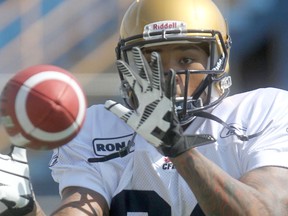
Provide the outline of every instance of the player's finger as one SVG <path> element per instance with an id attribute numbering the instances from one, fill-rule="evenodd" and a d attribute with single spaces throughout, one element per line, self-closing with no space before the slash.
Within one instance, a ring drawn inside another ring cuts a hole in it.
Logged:
<path id="1" fill-rule="evenodd" d="M 159 90 L 161 95 L 164 88 L 164 83 L 165 83 L 163 71 L 162 66 L 161 59 L 160 55 L 156 52 L 152 52 L 151 57 L 151 64 L 153 80 L 153 88 Z"/>
<path id="2" fill-rule="evenodd" d="M 149 85 L 151 84 L 152 74 L 150 67 L 146 59 L 143 55 L 141 49 L 138 47 L 133 47 L 132 51 L 135 64 L 136 64 L 137 69 L 139 73 L 139 76 L 147 82 L 147 85 Z M 145 87 L 147 87 L 146 85 Z"/>
<path id="3" fill-rule="evenodd" d="M 105 108 L 113 113 L 126 122 L 127 122 L 128 119 L 131 114 L 131 110 L 130 110 L 122 105 L 112 100 L 109 100 L 105 102 Z"/>
<path id="4" fill-rule="evenodd" d="M 117 60 L 116 62 L 116 66 L 123 76 L 123 77 L 128 83 L 132 89 L 136 89 L 139 88 L 139 90 L 142 86 L 142 82 L 140 77 L 137 73 L 133 72 L 133 71 L 127 63 L 121 60 Z"/>

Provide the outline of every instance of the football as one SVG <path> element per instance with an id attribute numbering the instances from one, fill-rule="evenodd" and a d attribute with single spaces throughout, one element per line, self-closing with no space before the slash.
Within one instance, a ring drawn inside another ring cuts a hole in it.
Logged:
<path id="1" fill-rule="evenodd" d="M 73 75 L 64 69 L 53 65 L 36 65 L 25 69 L 15 74 L 7 83 L 3 89 L 1 95 L 0 106 L 1 122 L 4 126 L 9 136 L 10 142 L 14 145 L 39 150 L 47 150 L 55 148 L 65 144 L 73 139 L 79 132 L 83 124 L 86 114 L 86 109 L 87 101 L 82 88 Z"/>

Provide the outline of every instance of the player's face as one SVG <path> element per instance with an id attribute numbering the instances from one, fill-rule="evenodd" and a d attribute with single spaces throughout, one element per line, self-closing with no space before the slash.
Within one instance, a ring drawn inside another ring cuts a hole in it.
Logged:
<path id="1" fill-rule="evenodd" d="M 143 49 L 143 52 L 149 63 L 151 54 L 154 50 L 160 54 L 162 62 L 164 72 L 168 72 L 172 67 L 175 71 L 182 70 L 203 70 L 206 68 L 208 60 L 208 56 L 204 50 L 199 47 L 195 45 L 179 44 L 172 44 L 174 45 L 168 44 L 170 45 L 164 45 L 151 47 Z M 194 74 L 190 76 L 188 92 L 188 96 L 192 95 L 194 91 L 198 86 L 205 76 L 204 74 Z M 185 75 L 177 75 L 176 80 L 177 96 L 184 96 L 185 79 Z"/>

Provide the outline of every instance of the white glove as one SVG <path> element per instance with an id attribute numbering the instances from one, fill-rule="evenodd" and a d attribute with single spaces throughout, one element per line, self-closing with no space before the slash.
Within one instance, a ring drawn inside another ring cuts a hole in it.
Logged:
<path id="1" fill-rule="evenodd" d="M 164 74 L 159 54 L 154 51 L 151 55 L 150 67 L 141 51 L 138 47 L 134 47 L 132 50 L 135 63 L 138 71 L 134 71 L 126 62 L 119 60 L 117 62 L 117 67 L 120 72 L 133 90 L 138 100 L 139 105 L 136 110 L 131 110 L 116 102 L 110 100 L 105 102 L 105 107 L 110 111 L 126 122 L 129 126 L 146 139 L 150 143 L 154 146 L 163 154 L 170 157 L 175 157 L 193 147 L 210 143 L 215 142 L 215 140 L 211 135 L 203 134 L 187 136 L 184 136 L 176 114 L 174 102 L 176 94 L 175 91 L 175 72 L 171 69 L 164 79 Z"/>
<path id="2" fill-rule="evenodd" d="M 30 181 L 29 172 L 29 167 L 27 163 L 26 149 L 13 146 L 11 148 L 11 152 L 7 155 L 0 154 L 0 200 L 1 204 L 0 215 L 23 215 L 27 214 L 33 210 L 34 204 L 34 200 L 32 188 Z"/>

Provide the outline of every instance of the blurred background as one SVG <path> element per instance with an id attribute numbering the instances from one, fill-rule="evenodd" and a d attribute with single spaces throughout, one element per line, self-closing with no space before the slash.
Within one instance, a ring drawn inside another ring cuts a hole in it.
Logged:
<path id="1" fill-rule="evenodd" d="M 133 0 L 46 0 L 23 0 L 19 1 L 5 0 L 0 0 L 0 91 L 9 78 L 18 71 L 36 64 L 53 64 L 65 68 L 75 75 L 81 83 L 87 96 L 89 105 L 96 103 L 103 103 L 107 98 L 119 100 L 118 93 L 119 84 L 118 75 L 114 66 L 115 57 L 114 50 L 118 40 L 118 31 L 120 22 L 125 10 Z M 288 41 L 288 1 L 284 0 L 214 0 L 221 10 L 228 21 L 233 42 L 232 47 L 230 69 L 233 81 L 232 94 L 257 88 L 272 86 L 288 90 L 288 69 L 285 67 L 288 61 Z M 51 178 L 48 167 L 51 151 L 29 151 L 29 162 L 31 166 L 31 176 L 36 196 L 48 215 L 59 202 L 58 187 Z"/>

